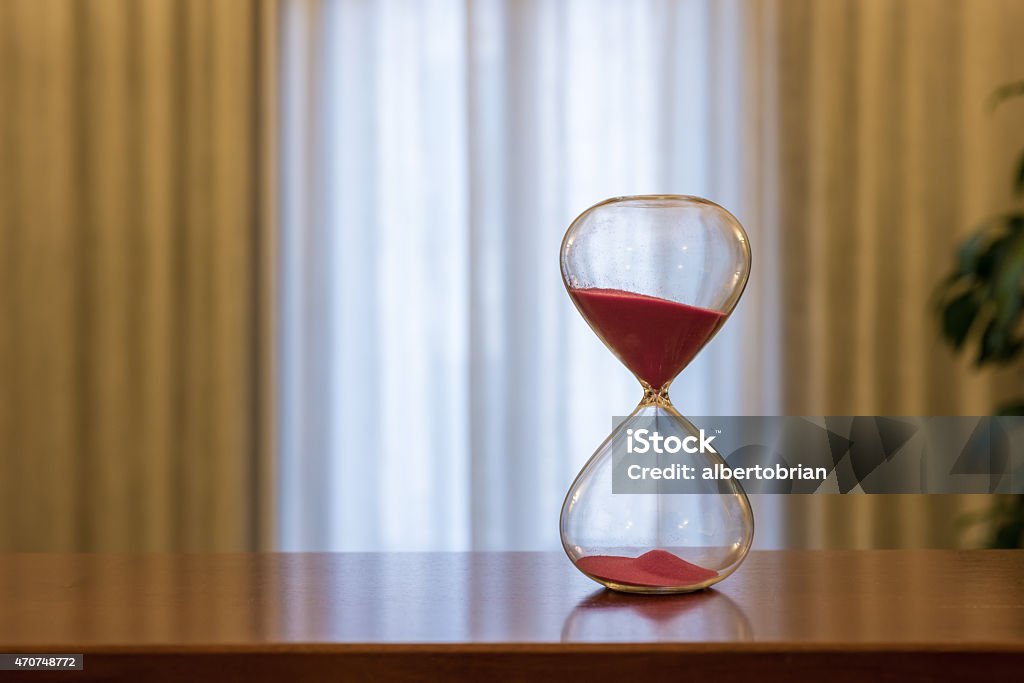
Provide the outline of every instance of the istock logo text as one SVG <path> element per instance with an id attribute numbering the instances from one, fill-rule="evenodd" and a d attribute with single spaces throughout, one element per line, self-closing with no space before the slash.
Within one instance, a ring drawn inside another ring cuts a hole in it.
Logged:
<path id="1" fill-rule="evenodd" d="M 697 453 L 717 453 L 711 444 L 716 436 L 706 436 L 705 430 L 701 429 L 699 435 L 691 435 L 683 438 L 673 435 L 666 437 L 661 436 L 658 432 L 645 429 L 627 429 L 627 454 L 644 454 L 650 452 L 658 454 L 675 454 L 681 451 L 692 454 Z"/>

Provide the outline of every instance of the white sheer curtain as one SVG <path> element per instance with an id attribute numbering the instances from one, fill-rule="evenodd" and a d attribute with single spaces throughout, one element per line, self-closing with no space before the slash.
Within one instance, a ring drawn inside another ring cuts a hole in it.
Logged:
<path id="1" fill-rule="evenodd" d="M 562 498 L 577 471 L 610 429 L 612 415 L 628 413 L 641 396 L 637 384 L 586 327 L 563 291 L 556 259 L 562 234 L 575 215 L 605 197 L 633 193 L 682 192 L 710 196 L 743 217 L 752 214 L 761 197 L 744 190 L 743 178 L 758 163 L 759 149 L 743 137 L 762 104 L 743 59 L 751 44 L 737 3 L 523 2 L 313 2 L 293 0 L 283 7 L 282 124 L 282 294 L 281 545 L 286 549 L 526 549 L 558 547 L 557 521 Z M 758 314 L 758 299 L 774 295 L 755 269 L 754 282 L 733 320 L 676 386 L 673 398 L 689 414 L 775 412 L 771 369 L 755 371 L 773 352 L 774 328 Z M 764 223 L 749 223 L 755 251 L 767 249 Z"/>

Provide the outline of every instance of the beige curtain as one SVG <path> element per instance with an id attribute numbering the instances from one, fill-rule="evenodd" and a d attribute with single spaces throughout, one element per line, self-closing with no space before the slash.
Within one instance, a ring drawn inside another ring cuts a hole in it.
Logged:
<path id="1" fill-rule="evenodd" d="M 269 9 L 255 0 L 88 0 L 3 0 L 0 9 L 0 322 L 0 550 L 87 550 L 246 549 L 260 546 L 267 526 L 269 327 L 270 245 L 270 163 L 267 52 Z"/>
<path id="2" fill-rule="evenodd" d="M 988 414 L 1001 400 L 1024 394 L 1024 376 L 1018 371 L 978 373 L 940 344 L 934 315 L 927 306 L 932 289 L 950 266 L 956 243 L 987 216 L 1009 208 L 1014 163 L 1024 146 L 1023 103 L 1009 104 L 992 114 L 985 108 L 986 97 L 1000 84 L 1024 78 L 1024 3 L 1013 0 L 936 0 L 917 2 L 886 0 L 783 0 L 752 4 L 751 47 L 763 86 L 775 104 L 761 131 L 779 131 L 776 139 L 762 139 L 765 206 L 780 239 L 778 265 L 768 277 L 782 277 L 784 409 L 787 414 L 892 414 L 899 415 Z M 956 521 L 964 510 L 988 504 L 987 497 L 906 496 L 820 497 L 788 500 L 780 514 L 789 544 L 816 546 L 940 546 L 975 542 L 978 536 L 957 534 Z"/>

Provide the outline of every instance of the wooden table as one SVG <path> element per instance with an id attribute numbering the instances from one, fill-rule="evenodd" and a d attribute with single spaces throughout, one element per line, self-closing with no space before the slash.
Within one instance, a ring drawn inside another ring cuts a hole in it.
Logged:
<path id="1" fill-rule="evenodd" d="M 634 682 L 691 680 L 760 682 L 778 680 L 873 681 L 975 680 L 980 676 L 1019 681 L 1024 673 L 1024 551 L 786 551 L 752 553 L 741 569 L 715 589 L 685 596 L 628 596 L 605 591 L 575 571 L 561 553 L 126 555 L 0 555 L 0 652 L 85 652 L 84 672 L 0 674 L 0 680 L 18 680 L 363 681 L 425 680 L 620 681 Z"/>

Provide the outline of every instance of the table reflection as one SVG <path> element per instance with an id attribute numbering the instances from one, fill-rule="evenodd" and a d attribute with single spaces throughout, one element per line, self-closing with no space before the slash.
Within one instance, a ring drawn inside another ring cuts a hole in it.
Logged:
<path id="1" fill-rule="evenodd" d="M 576 605 L 564 622 L 561 635 L 562 642 L 739 642 L 753 640 L 753 627 L 743 610 L 728 596 L 713 589 L 688 594 L 654 596 L 617 593 L 606 589 L 600 589 L 588 595 Z"/>

